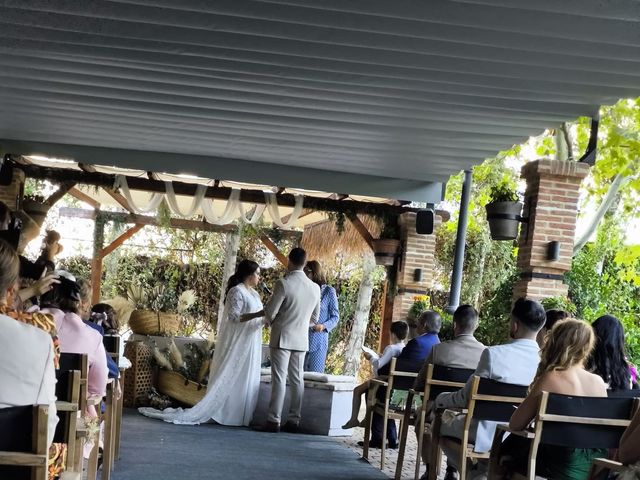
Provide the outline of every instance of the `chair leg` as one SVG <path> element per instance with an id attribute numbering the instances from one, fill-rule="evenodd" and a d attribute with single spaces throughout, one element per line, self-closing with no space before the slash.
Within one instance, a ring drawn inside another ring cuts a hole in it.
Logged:
<path id="1" fill-rule="evenodd" d="M 381 454 L 380 469 L 382 470 L 384 469 L 386 449 L 387 435 L 388 409 L 385 405 L 385 409 L 383 417 L 382 437 L 381 446 Z"/>
<path id="2" fill-rule="evenodd" d="M 97 468 L 99 449 L 99 439 L 96 439 L 88 460 L 87 465 L 86 480 L 96 480 L 97 474 Z"/>
<path id="3" fill-rule="evenodd" d="M 365 416 L 365 429 L 363 443 L 363 458 L 368 460 L 369 456 L 369 442 L 371 431 L 371 426 L 372 418 L 371 409 L 367 408 Z"/>
<path id="4" fill-rule="evenodd" d="M 432 424 L 432 434 L 431 449 L 429 453 L 429 460 L 430 458 L 428 476 L 429 480 L 436 480 L 439 474 L 441 460 L 440 437 L 441 417 L 437 414 Z"/>
<path id="5" fill-rule="evenodd" d="M 467 471 L 467 446 L 465 445 L 461 445 L 460 462 L 459 478 L 462 479 L 466 479 Z"/>
<path id="6" fill-rule="evenodd" d="M 122 369 L 119 380 L 120 382 L 120 387 L 119 396 L 117 399 L 117 403 L 115 423 L 115 431 L 114 454 L 113 456 L 114 460 L 119 460 L 120 456 L 120 449 L 121 430 L 123 409 L 124 387 L 124 379 L 125 371 Z"/>
<path id="7" fill-rule="evenodd" d="M 425 421 L 425 415 L 424 410 L 421 414 L 419 422 L 416 428 L 417 440 L 417 451 L 416 460 L 414 480 L 419 480 L 422 460 L 422 451 L 424 439 Z"/>
<path id="8" fill-rule="evenodd" d="M 113 463 L 113 452 L 114 430 L 114 411 L 115 407 L 114 396 L 115 398 L 113 384 L 111 384 L 107 387 L 106 406 L 104 418 L 104 442 L 101 480 L 110 480 L 110 476 Z"/>
<path id="9" fill-rule="evenodd" d="M 411 408 L 410 404 L 409 407 L 405 409 L 404 419 L 401 423 L 401 428 L 400 432 L 398 456 L 397 461 L 395 476 L 395 480 L 401 480 L 402 475 L 402 471 L 406 446 L 409 426 L 411 415 Z"/>

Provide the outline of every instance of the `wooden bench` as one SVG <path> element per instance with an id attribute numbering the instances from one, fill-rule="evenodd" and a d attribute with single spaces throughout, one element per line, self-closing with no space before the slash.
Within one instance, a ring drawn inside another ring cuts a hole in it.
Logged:
<path id="1" fill-rule="evenodd" d="M 10 436 L 6 434 L 0 435 L 0 479 L 5 480 L 47 480 L 48 476 L 47 466 L 48 458 L 48 423 L 49 407 L 44 405 L 29 405 L 24 406 L 4 408 L 0 409 L 0 432 L 11 432 Z"/>

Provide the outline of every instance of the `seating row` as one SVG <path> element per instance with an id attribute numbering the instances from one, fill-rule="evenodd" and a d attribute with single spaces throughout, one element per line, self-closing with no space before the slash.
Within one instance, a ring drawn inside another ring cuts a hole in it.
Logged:
<path id="1" fill-rule="evenodd" d="M 101 476 L 101 480 L 109 480 L 114 462 L 119 456 L 120 430 L 122 415 L 122 370 L 119 379 L 109 379 L 105 397 L 87 397 L 88 361 L 86 354 L 61 353 L 59 367 L 56 373 L 56 408 L 59 421 L 54 436 L 54 444 L 66 444 L 66 468 L 62 475 L 62 480 L 79 480 L 83 477 L 84 453 L 85 445 L 91 445 L 86 472 L 86 480 L 95 480 L 97 476 L 99 453 L 99 425 L 103 424 L 104 442 Z M 48 454 L 47 437 L 48 405 L 30 405 L 0 409 L 0 431 L 12 433 L 0 436 L 0 478 L 7 480 L 37 479 L 44 480 L 48 478 Z M 120 347 L 119 338 L 114 336 L 104 336 L 105 351 L 117 361 Z M 86 424 L 84 415 L 89 406 L 94 406 L 98 412 L 97 425 Z M 104 403 L 104 413 L 100 408 Z"/>
<path id="2" fill-rule="evenodd" d="M 474 370 L 459 369 L 436 365 L 428 365 L 425 391 L 418 392 L 411 389 L 416 373 L 397 370 L 394 358 L 387 380 L 372 380 L 368 394 L 363 457 L 368 458 L 370 432 L 373 413 L 381 415 L 385 426 L 387 419 L 399 420 L 401 424 L 395 479 L 400 480 L 405 456 L 409 425 L 416 425 L 417 431 L 424 432 L 429 415 L 433 415 L 431 425 L 432 447 L 429 453 L 430 460 L 429 480 L 437 479 L 443 448 L 457 455 L 461 479 L 467 478 L 468 464 L 482 462 L 488 465 L 488 478 L 497 478 L 502 440 L 507 433 L 528 439 L 531 443 L 525 470 L 516 474 L 514 478 L 543 478 L 536 475 L 536 459 L 541 446 L 614 449 L 618 447 L 619 441 L 640 403 L 636 396 L 640 396 L 640 391 L 610 392 L 609 399 L 571 396 L 542 392 L 533 429 L 525 431 L 512 431 L 507 426 L 515 408 L 526 398 L 528 387 L 502 383 L 472 375 Z M 436 397 L 441 393 L 455 391 L 463 387 L 472 376 L 471 393 L 466 409 L 460 413 L 466 414 L 462 439 L 440 436 L 440 429 L 443 419 L 443 412 L 432 408 Z M 475 452 L 471 436 L 473 425 L 480 421 L 498 422 L 491 452 Z M 400 407 L 391 405 L 392 390 L 407 391 L 406 403 Z M 621 464 L 604 459 L 594 461 L 594 467 L 617 470 Z M 418 435 L 415 480 L 419 478 L 423 435 Z M 385 467 L 386 428 L 383 428 L 381 468 Z M 377 391 L 381 388 L 387 388 L 384 397 Z M 419 408 L 414 407 L 417 398 L 421 400 Z"/>

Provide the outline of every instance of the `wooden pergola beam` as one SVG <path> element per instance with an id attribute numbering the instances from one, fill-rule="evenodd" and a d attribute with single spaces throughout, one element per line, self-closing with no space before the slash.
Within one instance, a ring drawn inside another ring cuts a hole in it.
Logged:
<path id="1" fill-rule="evenodd" d="M 107 220 L 115 221 L 121 223 L 136 224 L 154 226 L 160 226 L 156 217 L 146 216 L 121 212 L 107 212 L 103 211 L 97 212 L 93 210 L 62 207 L 59 211 L 60 216 L 95 220 L 99 216 Z M 169 220 L 169 226 L 177 229 L 192 230 L 196 230 L 221 233 L 234 232 L 238 230 L 237 226 L 233 224 L 221 225 L 215 225 L 202 221 L 172 218 Z M 298 240 L 302 237 L 302 232 L 290 230 L 284 230 L 278 229 L 278 234 L 284 237 Z"/>
<path id="2" fill-rule="evenodd" d="M 321 211 L 331 211 L 358 214 L 367 214 L 374 215 L 378 214 L 397 215 L 408 212 L 416 212 L 420 209 L 382 203 L 359 201 L 349 199 L 337 200 L 339 199 L 308 196 L 304 196 L 303 208 Z M 32 164 L 19 166 L 28 177 L 43 179 L 60 182 L 67 181 L 110 188 L 114 185 L 115 175 L 103 173 L 71 169 L 46 167 Z M 161 193 L 165 192 L 165 182 L 142 177 L 126 176 L 127 182 L 130 189 Z M 247 203 L 265 204 L 265 200 L 263 190 L 242 189 L 240 195 L 240 201 Z M 231 187 L 208 186 L 205 194 L 206 198 L 228 199 L 231 192 Z M 176 195 L 194 196 L 197 188 L 196 184 L 181 182 L 172 182 Z M 278 204 L 285 207 L 294 207 L 296 198 L 293 194 L 285 193 L 277 193 L 276 197 Z"/>
<path id="3" fill-rule="evenodd" d="M 60 184 L 59 188 L 52 194 L 48 197 L 44 203 L 51 207 L 73 188 L 75 187 L 75 182 L 65 182 Z"/>
<path id="4" fill-rule="evenodd" d="M 260 239 L 265 246 L 276 258 L 285 268 L 288 264 L 288 259 L 278 248 L 269 237 L 265 235 L 260 235 Z"/>
<path id="5" fill-rule="evenodd" d="M 355 215 L 348 215 L 347 217 L 369 247 L 373 250 L 373 242 L 374 238 L 371 234 L 367 228 L 359 218 Z"/>
<path id="6" fill-rule="evenodd" d="M 92 197 L 83 192 L 77 188 L 73 186 L 67 193 L 71 195 L 77 199 L 93 207 L 94 209 L 98 209 L 100 207 L 100 203 Z"/>
<path id="7" fill-rule="evenodd" d="M 127 240 L 144 227 L 144 225 L 140 224 L 136 224 L 128 229 L 124 232 L 108 245 L 100 250 L 100 256 L 103 258 L 112 252 L 123 244 Z"/>

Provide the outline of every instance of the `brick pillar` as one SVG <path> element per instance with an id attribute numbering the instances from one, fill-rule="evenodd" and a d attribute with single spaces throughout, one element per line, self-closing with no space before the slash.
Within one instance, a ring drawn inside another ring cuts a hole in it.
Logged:
<path id="1" fill-rule="evenodd" d="M 528 222 L 523 224 L 520 232 L 517 265 L 521 277 L 514 287 L 513 298 L 525 297 L 535 299 L 567 295 L 568 288 L 563 281 L 563 276 L 571 267 L 580 184 L 589 172 L 589 165 L 576 162 L 543 159 L 528 163 L 522 169 L 521 175 L 527 183 L 523 213 L 523 217 L 528 217 Z M 560 241 L 560 255 L 557 261 L 547 260 L 548 244 L 553 241 Z"/>
<path id="2" fill-rule="evenodd" d="M 393 311 L 394 320 L 406 319 L 407 314 L 413 302 L 413 296 L 426 294 L 433 285 L 435 262 L 435 245 L 436 239 L 435 234 L 423 235 L 416 233 L 416 213 L 407 213 L 400 216 L 401 235 L 402 255 L 398 262 L 397 279 L 398 293 L 394 300 Z M 422 277 L 420 281 L 414 280 L 414 273 L 416 269 L 422 269 Z M 442 219 L 437 215 L 435 229 L 441 224 Z"/>
<path id="3" fill-rule="evenodd" d="M 14 168 L 13 173 L 12 182 L 8 185 L 0 185 L 0 201 L 4 202 L 8 206 L 10 210 L 14 211 L 17 209 L 18 201 L 22 195 L 25 178 L 24 171 Z"/>

